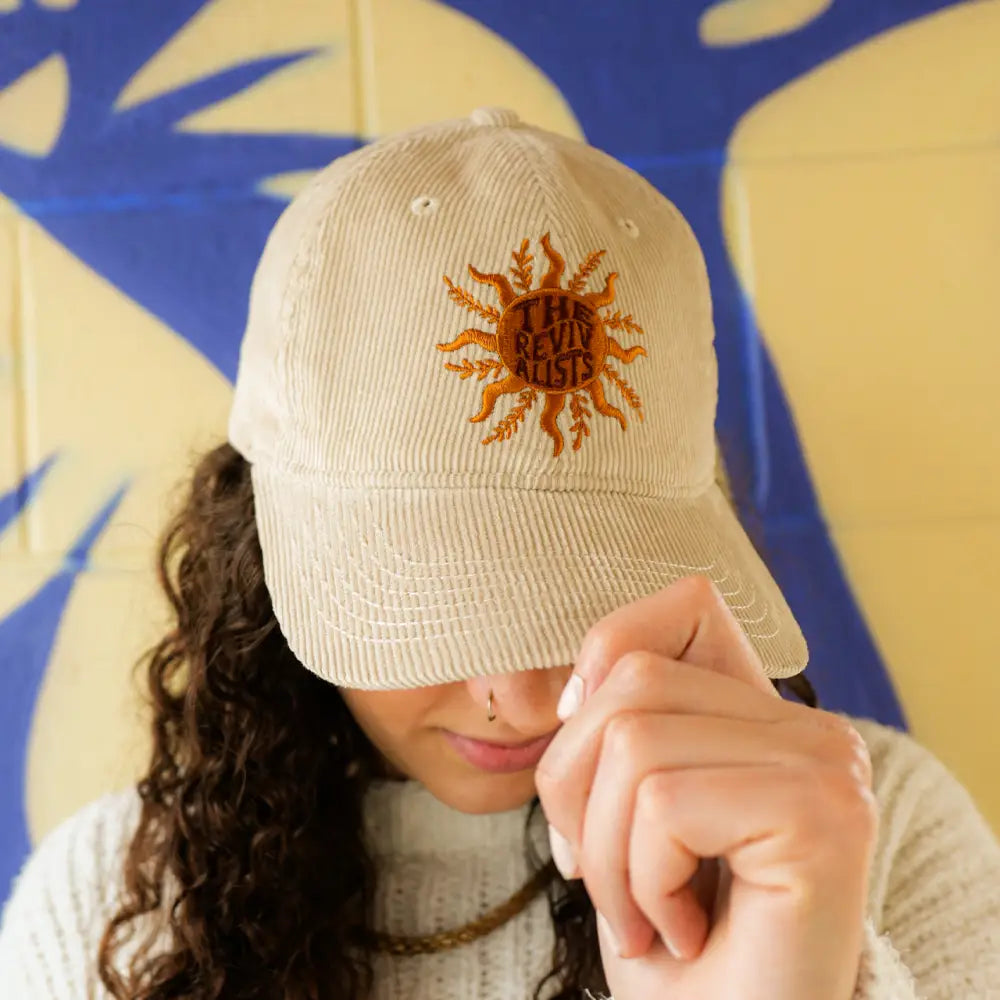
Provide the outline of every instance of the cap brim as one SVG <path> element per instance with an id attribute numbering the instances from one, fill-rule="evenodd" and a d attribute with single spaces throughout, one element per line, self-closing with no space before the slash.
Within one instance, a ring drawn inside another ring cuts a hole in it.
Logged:
<path id="1" fill-rule="evenodd" d="M 806 641 L 782 594 L 716 484 L 696 498 L 676 499 L 599 491 L 581 492 L 485 487 L 343 488 L 253 464 L 251 470 L 265 578 L 278 623 L 293 653 L 310 670 L 337 685 L 371 689 L 407 688 L 574 662 L 586 630 L 607 613 L 689 574 L 704 574 L 714 582 L 772 679 L 800 673 L 809 659 Z"/>

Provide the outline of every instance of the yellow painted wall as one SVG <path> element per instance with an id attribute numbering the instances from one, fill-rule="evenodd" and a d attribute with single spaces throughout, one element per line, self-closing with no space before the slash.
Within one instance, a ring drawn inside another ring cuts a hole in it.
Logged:
<path id="1" fill-rule="evenodd" d="M 790 401 L 822 507 L 849 579 L 901 695 L 915 735 L 953 768 L 1000 831 L 1000 746 L 995 729 L 1000 687 L 992 617 L 1000 596 L 1000 352 L 996 276 L 1000 271 L 1000 72 L 1000 2 L 963 3 L 873 38 L 812 71 L 752 107 L 732 136 L 721 198 L 727 242 Z M 129 481 L 126 497 L 69 598 L 33 721 L 28 757 L 28 812 L 33 840 L 94 795 L 132 779 L 144 764 L 144 722 L 127 673 L 138 651 L 156 639 L 163 617 L 151 573 L 152 547 L 172 488 L 199 447 L 224 434 L 230 384 L 179 335 L 112 286 L 0 195 L 0 289 L 0 358 L 0 422 L 0 493 L 53 450 L 63 455 L 29 509 L 0 538 L 0 618 L 24 602 L 54 573 L 67 546 L 120 482 Z M 491 104 L 514 107 L 528 121 L 572 135 L 582 134 L 572 110 L 541 68 L 473 20 L 430 0 L 302 0 L 291 7 L 260 0 L 213 0 L 138 71 L 117 99 L 122 110 L 248 58 L 313 46 L 324 50 L 179 123 L 179 129 L 355 134 L 364 138 Z M 61 128 L 71 81 L 55 57 L 0 92 L 0 140 L 31 155 L 45 155 Z M 719 46 L 793 29 L 829 7 L 823 2 L 741 3 L 712 4 L 700 23 L 704 43 Z M 270 178 L 267 189 L 290 197 L 308 174 Z"/>

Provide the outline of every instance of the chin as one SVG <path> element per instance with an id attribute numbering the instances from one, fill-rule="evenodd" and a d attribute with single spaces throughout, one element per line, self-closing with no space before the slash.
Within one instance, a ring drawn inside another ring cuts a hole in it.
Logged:
<path id="1" fill-rule="evenodd" d="M 493 774 L 486 772 L 470 771 L 461 777 L 455 777 L 450 780 L 443 780 L 439 772 L 438 781 L 427 782 L 428 789 L 438 798 L 457 810 L 472 814 L 483 814 L 504 812 L 520 808 L 530 802 L 537 793 L 533 778 L 533 771 L 516 772 L 508 774 Z"/>

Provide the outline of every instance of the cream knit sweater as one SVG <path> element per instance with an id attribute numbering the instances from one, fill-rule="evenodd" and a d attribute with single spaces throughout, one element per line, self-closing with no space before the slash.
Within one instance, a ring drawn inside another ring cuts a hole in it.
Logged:
<path id="1" fill-rule="evenodd" d="M 939 760 L 909 736 L 870 720 L 851 718 L 871 748 L 880 813 L 879 842 L 871 874 L 866 940 L 856 998 L 866 1000 L 984 1000 L 1000 997 L 1000 845 L 965 789 Z M 0 920 L 0 999 L 7 1000 L 104 1000 L 107 996 L 94 974 L 95 947 L 114 899 L 119 856 L 138 816 L 138 797 L 133 789 L 105 794 L 69 817 L 43 838 L 18 874 Z M 467 815 L 443 805 L 416 782 L 379 781 L 366 799 L 366 822 L 381 874 L 375 925 L 391 933 L 429 933 L 466 922 L 507 897 L 528 878 L 522 837 L 527 808 L 499 814 Z M 550 964 L 553 935 L 545 896 L 539 896 L 514 919 L 477 941 L 438 954 L 397 958 L 380 954 L 376 959 L 376 996 L 381 1000 L 526 1000 Z M 542 811 L 531 833 L 541 858 L 549 857 Z"/>

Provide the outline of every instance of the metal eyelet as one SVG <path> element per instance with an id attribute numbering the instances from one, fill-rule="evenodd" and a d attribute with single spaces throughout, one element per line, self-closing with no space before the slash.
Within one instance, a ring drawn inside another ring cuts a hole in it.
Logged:
<path id="1" fill-rule="evenodd" d="M 424 215 L 436 212 L 439 204 L 438 199 L 427 195 L 419 195 L 411 201 L 410 208 L 413 213 L 417 215 Z"/>
<path id="2" fill-rule="evenodd" d="M 625 217 L 619 217 L 617 220 L 618 224 L 623 228 L 634 238 L 639 235 L 639 229 L 632 219 Z"/>

